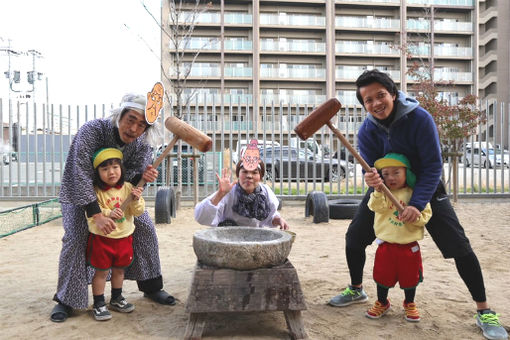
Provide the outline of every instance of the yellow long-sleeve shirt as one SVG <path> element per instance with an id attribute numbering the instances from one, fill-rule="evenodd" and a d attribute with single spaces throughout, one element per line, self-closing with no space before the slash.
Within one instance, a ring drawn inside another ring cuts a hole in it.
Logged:
<path id="1" fill-rule="evenodd" d="M 374 191 L 371 195 L 368 204 L 369 209 L 375 212 L 374 225 L 374 229 L 376 237 L 382 240 L 390 243 L 405 244 L 423 239 L 424 233 L 424 226 L 429 221 L 432 216 L 431 203 L 427 203 L 418 220 L 413 223 L 405 223 L 397 219 L 398 211 L 391 201 L 381 192 Z M 402 188 L 391 192 L 399 201 L 405 207 L 409 201 L 413 193 L 412 189 L 408 187 Z"/>
<path id="2" fill-rule="evenodd" d="M 88 226 L 91 233 L 110 238 L 123 238 L 132 234 L 135 228 L 133 216 L 140 216 L 145 211 L 145 203 L 143 197 L 138 200 L 133 200 L 128 206 L 124 212 L 124 215 L 121 219 L 115 220 L 116 224 L 116 229 L 106 236 L 96 225 L 92 217 L 87 218 Z M 108 216 L 114 208 L 119 207 L 123 202 L 131 193 L 133 185 L 126 181 L 120 189 L 114 187 L 107 190 L 102 190 L 96 187 L 94 189 L 96 193 L 99 205 L 102 211 L 103 215 Z"/>

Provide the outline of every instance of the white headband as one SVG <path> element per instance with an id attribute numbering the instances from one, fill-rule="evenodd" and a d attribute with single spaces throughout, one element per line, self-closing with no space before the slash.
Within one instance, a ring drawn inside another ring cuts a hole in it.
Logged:
<path id="1" fill-rule="evenodd" d="M 121 107 L 122 109 L 127 108 L 133 108 L 138 109 L 144 111 L 145 111 L 145 106 L 135 102 L 123 102 L 121 105 Z"/>

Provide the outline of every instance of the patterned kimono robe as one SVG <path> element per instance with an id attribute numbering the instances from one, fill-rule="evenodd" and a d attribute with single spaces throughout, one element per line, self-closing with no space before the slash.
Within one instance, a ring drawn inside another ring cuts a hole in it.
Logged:
<path id="1" fill-rule="evenodd" d="M 88 232 L 85 207 L 97 199 L 93 186 L 94 171 L 92 161 L 93 152 L 101 148 L 116 147 L 122 150 L 124 155 L 123 161 L 126 181 L 132 180 L 135 175 L 143 173 L 144 169 L 152 162 L 152 154 L 150 146 L 144 142 L 145 134 L 133 142 L 122 147 L 118 145 L 115 137 L 114 126 L 109 118 L 90 121 L 84 124 L 73 139 L 65 165 L 59 197 L 62 208 L 64 232 L 62 248 L 59 261 L 59 276 L 57 290 L 54 299 L 76 309 L 88 308 L 88 286 L 94 274 L 94 269 L 87 266 L 85 257 Z M 125 278 L 133 280 L 146 280 L 161 277 L 158 243 L 155 227 L 146 210 L 142 215 L 134 219 L 135 229 L 133 236 L 134 262 L 125 272 Z"/>

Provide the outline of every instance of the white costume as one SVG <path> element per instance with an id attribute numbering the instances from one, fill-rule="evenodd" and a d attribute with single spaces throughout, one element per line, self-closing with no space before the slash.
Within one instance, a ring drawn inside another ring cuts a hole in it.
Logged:
<path id="1" fill-rule="evenodd" d="M 280 215 L 277 210 L 279 203 L 278 199 L 269 186 L 260 182 L 261 193 L 259 193 L 268 197 L 270 209 L 269 213 L 265 219 L 261 221 L 255 218 L 251 218 L 240 215 L 233 211 L 233 207 L 237 200 L 236 189 L 235 187 L 226 195 L 222 199 L 216 206 L 211 203 L 211 199 L 217 194 L 214 193 L 203 200 L 195 207 L 195 220 L 202 225 L 213 226 L 218 226 L 218 224 L 226 220 L 233 220 L 240 226 L 263 227 L 277 227 L 272 224 L 272 220 Z"/>

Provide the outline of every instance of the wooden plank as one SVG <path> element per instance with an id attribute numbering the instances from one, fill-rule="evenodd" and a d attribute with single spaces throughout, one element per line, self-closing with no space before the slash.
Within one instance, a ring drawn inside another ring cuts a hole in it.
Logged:
<path id="1" fill-rule="evenodd" d="M 307 337 L 301 315 L 301 311 L 294 311 L 288 310 L 284 311 L 286 322 L 292 339 L 306 339 Z"/>
<path id="2" fill-rule="evenodd" d="M 297 273 L 291 262 L 287 261 L 281 266 L 244 271 L 213 267 L 197 264 L 194 271 L 192 284 L 185 311 L 192 313 L 219 312 L 294 310 L 305 310 L 306 306 Z"/>
<path id="3" fill-rule="evenodd" d="M 191 313 L 189 317 L 188 324 L 187 324 L 184 336 L 184 340 L 198 340 L 202 338 L 202 334 L 206 324 L 207 316 L 205 313 Z"/>

